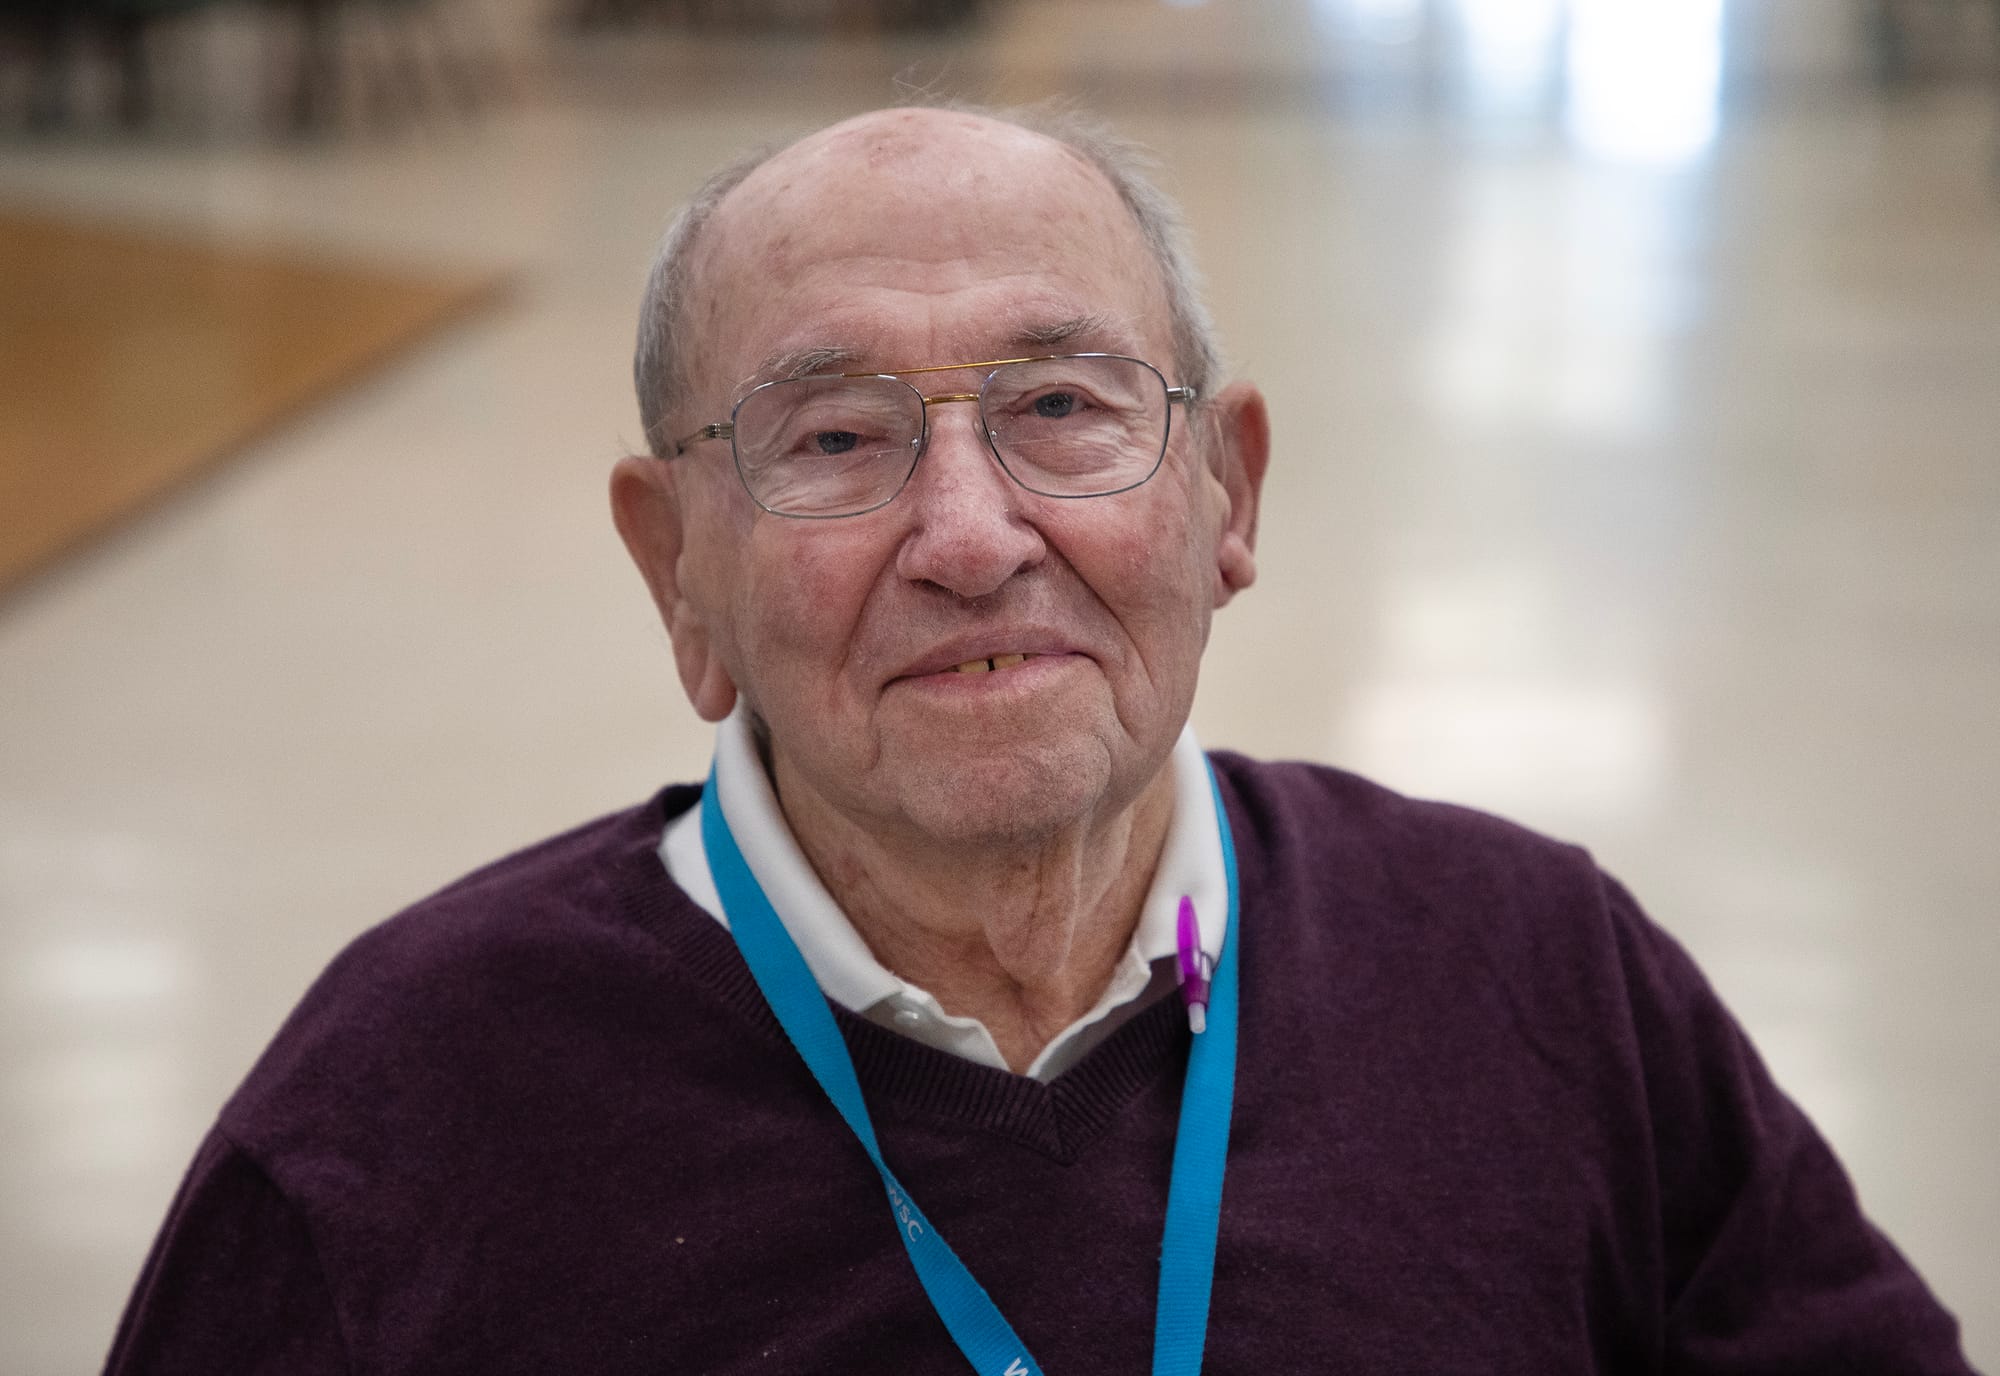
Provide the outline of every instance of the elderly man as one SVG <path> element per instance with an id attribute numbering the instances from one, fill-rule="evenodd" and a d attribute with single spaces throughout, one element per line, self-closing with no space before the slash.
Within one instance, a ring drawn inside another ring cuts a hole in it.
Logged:
<path id="1" fill-rule="evenodd" d="M 617 525 L 659 607 L 688 699 L 719 728 L 711 777 L 498 862 L 359 939 L 312 991 L 203 1145 L 143 1276 L 110 1362 L 114 1372 L 1140 1371 L 1965 1372 L 1953 1322 L 1859 1211 L 1841 1170 L 1682 953 L 1581 853 L 1472 813 L 1402 799 L 1338 771 L 1201 754 L 1186 726 L 1211 613 L 1249 585 L 1268 438 L 1263 400 L 1247 384 L 1222 385 L 1176 217 L 1121 144 L 1075 123 L 909 108 L 853 119 L 713 179 L 667 235 L 648 290 L 636 373 L 651 454 L 620 462 L 611 485 Z"/>

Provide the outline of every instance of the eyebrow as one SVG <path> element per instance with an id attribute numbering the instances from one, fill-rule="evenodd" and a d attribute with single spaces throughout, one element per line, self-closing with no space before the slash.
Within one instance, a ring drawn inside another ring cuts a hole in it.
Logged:
<path id="1" fill-rule="evenodd" d="M 787 350 L 768 357 L 748 380 L 749 385 L 776 380 L 788 380 L 835 371 L 860 361 L 861 355 L 856 350 L 824 345 L 811 345 Z"/>
<path id="2" fill-rule="evenodd" d="M 1111 327 L 1109 317 L 1098 311 L 1048 324 L 1031 324 L 1016 332 L 1012 340 L 1023 348 L 1045 348 L 1068 343 L 1080 337 L 1103 334 Z"/>

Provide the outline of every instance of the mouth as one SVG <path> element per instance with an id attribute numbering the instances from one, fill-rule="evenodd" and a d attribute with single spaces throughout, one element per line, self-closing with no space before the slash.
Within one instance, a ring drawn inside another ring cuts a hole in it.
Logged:
<path id="1" fill-rule="evenodd" d="M 961 683 L 971 678 L 996 674 L 1010 675 L 1022 671 L 1023 683 L 1075 660 L 1091 657 L 1069 632 L 1036 624 L 1009 624 L 981 628 L 934 641 L 929 651 L 918 653 L 885 678 L 885 684 L 927 682 L 933 684 Z"/>
<path id="2" fill-rule="evenodd" d="M 971 659 L 957 664 L 943 671 L 962 675 L 981 674 L 1011 669 L 1039 656 L 1031 653 L 1006 653 L 984 658 Z"/>

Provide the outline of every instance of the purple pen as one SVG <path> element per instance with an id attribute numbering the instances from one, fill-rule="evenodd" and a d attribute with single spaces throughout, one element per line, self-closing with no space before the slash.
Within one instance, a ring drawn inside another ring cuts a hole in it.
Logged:
<path id="1" fill-rule="evenodd" d="M 1201 945 L 1198 923 L 1191 898 L 1184 895 L 1180 901 L 1177 926 L 1177 943 L 1181 994 L 1186 1004 L 1191 1032 L 1199 1034 L 1205 1030 L 1206 1010 L 1209 998 L 1209 974 L 1212 966 Z"/>

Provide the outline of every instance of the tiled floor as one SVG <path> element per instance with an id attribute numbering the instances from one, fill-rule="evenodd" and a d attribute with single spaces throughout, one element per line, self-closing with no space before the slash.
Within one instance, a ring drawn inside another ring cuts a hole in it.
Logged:
<path id="1" fill-rule="evenodd" d="M 476 124 L 314 146 L 0 145 L 0 200 L 437 266 L 517 272 L 515 297 L 263 443 L 243 462 L 0 605 L 0 1372 L 39 1376 L 95 1362 L 182 1166 L 208 1119 L 315 970 L 359 928 L 498 851 L 697 772 L 707 752 L 605 513 L 604 471 L 638 433 L 625 379 L 634 301 L 652 235 L 701 170 L 744 144 L 882 101 L 896 75 L 981 95 L 1077 90 L 1161 151 L 1191 214 L 1237 369 L 1265 384 L 1278 428 L 1257 589 L 1220 618 L 1196 719 L 1208 743 L 1343 762 L 1406 788 L 1479 804 L 1590 844 L 1694 950 L 1848 1162 L 1870 1207 L 1964 1319 L 1974 1360 L 2000 1367 L 2000 1008 L 2000 258 L 2000 99 L 1968 84 L 1881 98 L 1859 82 L 1849 11 L 1826 0 L 1755 4 L 1349 0 L 1170 7 L 1121 0 L 1035 0 L 950 43 L 598 41 L 539 59 L 527 99 Z"/>

